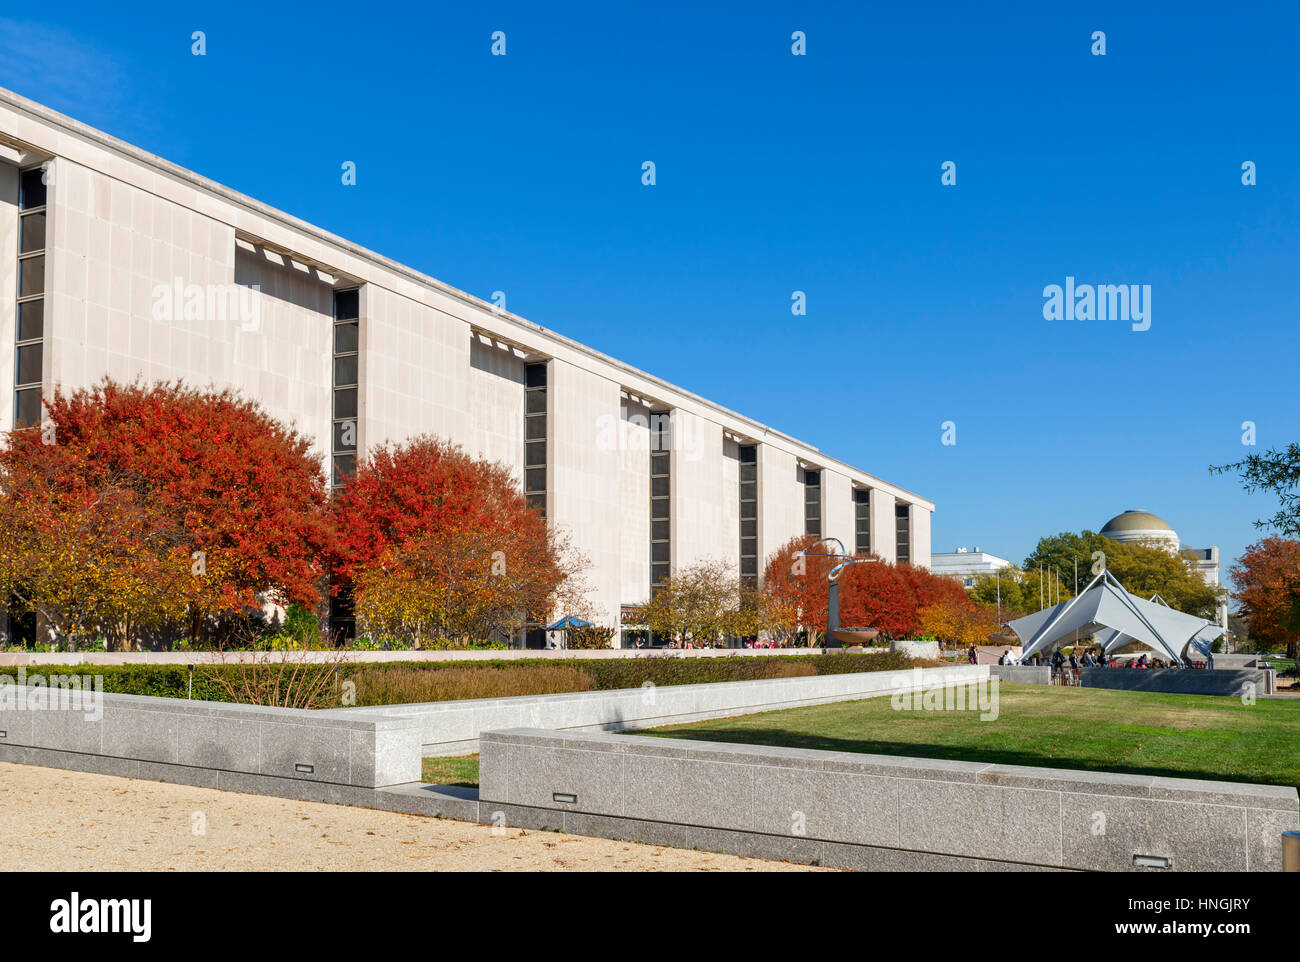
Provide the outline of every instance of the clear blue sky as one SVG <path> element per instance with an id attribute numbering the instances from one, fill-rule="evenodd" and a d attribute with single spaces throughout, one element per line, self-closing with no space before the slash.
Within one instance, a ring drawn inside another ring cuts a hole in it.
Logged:
<path id="1" fill-rule="evenodd" d="M 1206 465 L 1242 457 L 1241 422 L 1256 422 L 1260 450 L 1300 438 L 1296 285 L 1300 276 L 1297 5 L 1091 4 L 943 5 L 712 3 L 318 4 L 311 15 L 290 4 L 55 4 L 0 18 L 0 84 L 484 298 L 502 289 L 513 311 L 817 445 L 828 453 L 935 500 L 934 549 L 976 545 L 1019 562 L 1043 534 L 1094 527 L 1129 506 L 1162 514 L 1192 546 L 1219 544 L 1227 562 L 1259 535 L 1250 523 L 1273 512 L 1272 498 L 1243 494 L 1235 478 L 1209 476 Z M 1042 289 L 1070 275 L 1082 282 L 1151 284 L 1152 329 L 1135 334 L 1124 321 L 1044 321 Z M 207 56 L 190 55 L 192 31 L 206 31 Z M 793 290 L 807 292 L 807 316 L 791 316 Z M 358 186 L 342 186 L 340 164 L 358 164 Z M 807 56 L 791 56 L 792 31 L 807 33 Z M 1106 56 L 1090 55 L 1092 31 L 1106 31 Z M 941 445 L 941 422 L 957 422 L 957 445 Z M 507 56 L 489 54 L 494 30 L 506 32 Z M 940 165 L 956 162 L 957 186 L 941 186 Z M 1256 162 L 1258 185 L 1241 185 L 1242 162 Z M 657 185 L 641 185 L 641 164 L 657 164 Z"/>

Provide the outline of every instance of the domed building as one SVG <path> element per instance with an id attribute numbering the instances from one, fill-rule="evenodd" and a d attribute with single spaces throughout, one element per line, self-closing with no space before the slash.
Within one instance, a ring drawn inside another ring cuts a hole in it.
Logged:
<path id="1" fill-rule="evenodd" d="M 1110 519 L 1101 529 L 1099 533 L 1118 542 L 1137 542 L 1152 543 L 1165 547 L 1172 553 L 1180 552 L 1192 558 L 1201 577 L 1209 584 L 1217 586 L 1219 582 L 1219 551 L 1217 546 L 1202 548 L 1184 547 L 1176 531 L 1163 519 L 1147 510 L 1129 509 Z M 1227 628 L 1227 605 L 1224 601 L 1219 607 L 1218 620 L 1223 627 Z"/>
<path id="2" fill-rule="evenodd" d="M 1099 533 L 1118 542 L 1138 542 L 1149 541 L 1167 545 L 1171 551 L 1178 551 L 1181 546 L 1179 537 L 1169 524 L 1155 514 L 1139 509 L 1129 509 L 1109 520 Z"/>

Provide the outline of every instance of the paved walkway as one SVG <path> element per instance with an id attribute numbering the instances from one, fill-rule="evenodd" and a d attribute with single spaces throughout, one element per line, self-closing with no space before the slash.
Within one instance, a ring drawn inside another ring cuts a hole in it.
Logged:
<path id="1" fill-rule="evenodd" d="M 29 766 L 0 762 L 0 871 L 36 870 L 245 871 L 271 870 L 648 871 L 803 871 L 806 866 L 553 833 L 507 829 L 503 831 L 479 824 Z"/>

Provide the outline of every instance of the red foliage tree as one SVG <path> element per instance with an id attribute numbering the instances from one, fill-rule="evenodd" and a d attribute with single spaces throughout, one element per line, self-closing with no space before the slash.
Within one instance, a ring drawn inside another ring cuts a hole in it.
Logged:
<path id="1" fill-rule="evenodd" d="M 324 476 L 308 442 L 232 392 L 197 391 L 178 384 L 120 385 L 106 379 L 95 387 L 52 397 L 42 426 L 9 433 L 0 449 L 0 527 L 4 530 L 3 575 L 8 588 L 65 635 L 102 629 L 128 645 L 141 627 L 165 627 L 188 615 L 192 639 L 207 625 L 205 616 L 254 607 L 262 601 L 316 603 L 323 570 L 320 560 L 331 539 Z"/>
<path id="2" fill-rule="evenodd" d="M 769 611 L 779 612 L 785 634 L 791 634 L 799 627 L 824 630 L 826 621 L 827 596 L 827 575 L 834 563 L 832 559 L 816 556 L 798 557 L 798 553 L 812 546 L 817 539 L 811 536 L 797 536 L 787 542 L 767 560 L 764 571 L 762 592 Z"/>
<path id="3" fill-rule="evenodd" d="M 350 581 L 358 570 L 373 567 L 387 554 L 423 536 L 490 530 L 497 525 L 527 532 L 540 541 L 546 541 L 546 525 L 540 514 L 529 508 L 512 473 L 504 466 L 473 458 L 457 446 L 425 434 L 398 445 L 385 444 L 375 448 L 357 464 L 356 471 L 333 502 L 338 537 L 335 573 Z"/>
<path id="4" fill-rule="evenodd" d="M 897 565 L 898 572 L 908 584 L 915 597 L 918 609 L 931 605 L 943 603 L 952 605 L 962 608 L 974 606 L 963 586 L 954 578 L 934 574 L 925 568 L 906 564 Z"/>
<path id="5" fill-rule="evenodd" d="M 1241 614 L 1249 620 L 1249 636 L 1267 645 L 1286 644 L 1289 657 L 1295 658 L 1300 650 L 1300 540 L 1271 536 L 1249 546 L 1231 569 L 1231 575 L 1237 589 L 1232 595 L 1239 603 Z"/>
<path id="6" fill-rule="evenodd" d="M 906 638 L 915 634 L 918 627 L 918 605 L 916 593 L 900 566 L 878 561 L 874 563 L 853 565 L 845 570 L 841 579 L 841 614 L 843 623 L 850 626 L 875 628 L 890 638 Z"/>
<path id="7" fill-rule="evenodd" d="M 953 589 L 964 598 L 964 590 L 952 580 L 935 577 L 924 569 L 893 565 L 876 558 L 873 562 L 849 565 L 839 575 L 841 623 L 847 627 L 875 628 L 890 637 L 900 638 L 915 634 L 918 625 L 919 598 L 923 597 L 929 602 L 953 598 Z M 802 536 L 791 539 L 770 557 L 764 570 L 763 593 L 776 603 L 772 607 L 792 612 L 804 628 L 822 633 L 826 630 L 829 572 L 839 559 L 828 557 L 834 549 L 814 549 L 814 553 L 800 558 L 797 554 L 816 543 L 816 537 Z"/>
<path id="8" fill-rule="evenodd" d="M 426 434 L 399 445 L 379 445 L 361 462 L 334 503 L 337 534 L 334 591 L 350 584 L 356 588 L 358 612 L 378 631 L 405 631 L 418 641 L 431 633 L 454 639 L 483 640 L 472 635 L 512 627 L 510 619 L 546 618 L 561 600 L 577 615 L 582 606 L 576 577 L 583 562 L 570 551 L 564 537 L 549 530 L 541 514 L 529 507 L 511 470 L 470 456 L 457 446 Z"/>
<path id="9" fill-rule="evenodd" d="M 319 601 L 324 559 L 331 542 L 327 489 L 320 461 L 306 438 L 231 391 L 199 390 L 175 383 L 121 385 L 107 378 L 93 388 L 57 394 L 47 402 L 47 420 L 42 429 L 13 432 L 9 444 L 9 457 L 41 456 L 35 447 L 49 441 L 77 457 L 71 471 L 92 491 L 109 485 L 131 487 L 156 521 L 188 553 L 203 552 L 187 591 L 194 631 L 202 614 L 258 605 L 258 594 L 283 605 L 294 601 L 309 606 Z"/>

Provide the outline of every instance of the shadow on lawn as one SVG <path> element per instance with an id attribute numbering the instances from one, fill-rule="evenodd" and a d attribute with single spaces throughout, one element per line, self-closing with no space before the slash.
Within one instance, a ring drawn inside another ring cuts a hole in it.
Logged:
<path id="1" fill-rule="evenodd" d="M 988 764 L 1000 764 L 1095 772 L 1110 772 L 1232 782 L 1274 784 L 1300 788 L 1300 783 L 1287 780 L 1268 781 L 1268 776 L 1252 776 L 1197 769 L 1134 765 L 1121 761 L 1097 761 L 1075 757 L 1065 758 L 1040 753 L 974 746 L 948 746 L 919 743 L 839 738 L 821 735 L 803 734 L 782 729 L 710 730 L 695 729 L 688 731 L 660 731 L 635 733 L 655 737 L 786 747 L 803 749 L 964 761 Z"/>

